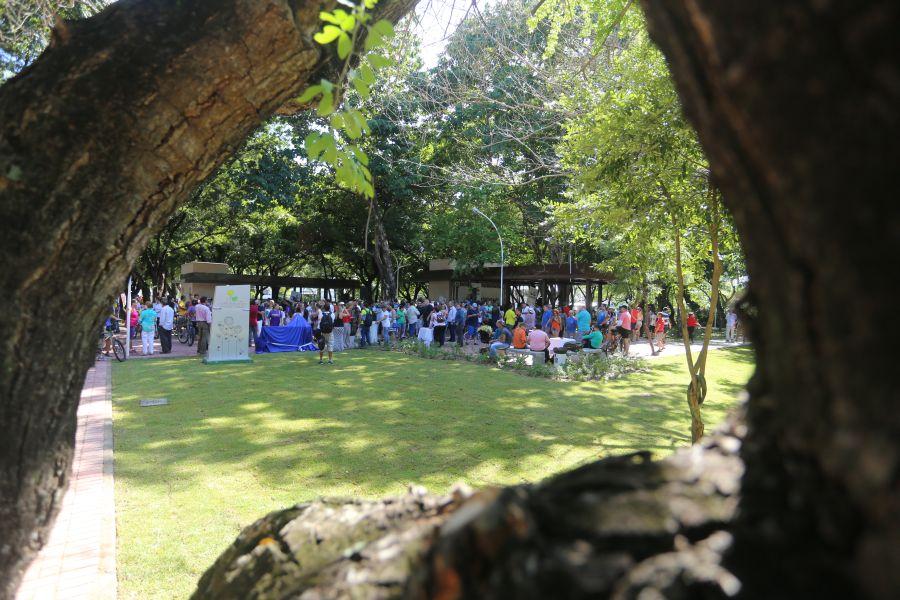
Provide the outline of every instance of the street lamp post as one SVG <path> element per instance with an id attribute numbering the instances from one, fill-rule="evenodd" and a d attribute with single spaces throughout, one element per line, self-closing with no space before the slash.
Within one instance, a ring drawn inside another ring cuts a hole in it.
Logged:
<path id="1" fill-rule="evenodd" d="M 502 237 L 495 223 L 484 213 L 476 207 L 472 207 L 473 212 L 487 219 L 497 233 L 500 245 L 500 294 L 499 303 L 502 310 L 503 305 L 504 286 L 504 253 Z"/>

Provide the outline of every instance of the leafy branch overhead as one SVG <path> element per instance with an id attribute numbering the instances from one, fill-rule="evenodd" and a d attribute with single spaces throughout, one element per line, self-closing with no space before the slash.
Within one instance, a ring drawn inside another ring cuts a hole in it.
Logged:
<path id="1" fill-rule="evenodd" d="M 376 82 L 376 71 L 394 65 L 394 60 L 374 51 L 384 47 L 395 34 L 392 24 L 385 19 L 371 23 L 371 11 L 379 0 L 366 0 L 348 12 L 342 9 L 320 12 L 320 19 L 326 23 L 314 37 L 315 42 L 323 45 L 336 44 L 337 55 L 344 63 L 337 82 L 324 79 L 308 88 L 296 101 L 302 104 L 317 101 L 316 112 L 321 117 L 330 117 L 325 131 L 309 133 L 305 141 L 306 152 L 311 160 L 320 160 L 333 167 L 338 184 L 369 198 L 375 197 L 372 175 L 368 167 L 370 159 L 357 143 L 362 134 L 371 132 L 367 120 L 358 109 L 344 107 L 341 111 L 346 84 L 350 83 L 363 100 L 369 98 L 371 86 Z M 355 68 L 350 68 L 357 42 L 363 34 L 363 52 Z"/>

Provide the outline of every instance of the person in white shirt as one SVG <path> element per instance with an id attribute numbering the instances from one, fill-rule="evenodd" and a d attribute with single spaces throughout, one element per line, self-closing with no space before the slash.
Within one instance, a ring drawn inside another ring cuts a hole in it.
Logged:
<path id="1" fill-rule="evenodd" d="M 456 340 L 456 317 L 457 309 L 454 303 L 450 302 L 448 305 L 446 321 L 449 332 L 449 342 L 453 344 Z"/>
<path id="2" fill-rule="evenodd" d="M 420 312 L 416 306 L 411 302 L 406 310 L 406 318 L 408 333 L 409 337 L 414 337 L 417 335 Z"/>
<path id="3" fill-rule="evenodd" d="M 736 342 L 736 327 L 738 320 L 737 315 L 733 308 L 729 310 L 726 316 L 726 343 Z"/>
<path id="4" fill-rule="evenodd" d="M 174 326 L 174 311 L 171 300 L 169 303 L 162 306 L 159 312 L 158 330 L 161 347 L 161 353 L 166 354 L 171 353 L 172 343 L 172 330 Z"/>
<path id="5" fill-rule="evenodd" d="M 390 344 L 391 322 L 391 309 L 388 304 L 384 304 L 379 317 L 379 323 L 381 326 L 381 330 L 383 338 L 383 341 L 386 346 Z"/>

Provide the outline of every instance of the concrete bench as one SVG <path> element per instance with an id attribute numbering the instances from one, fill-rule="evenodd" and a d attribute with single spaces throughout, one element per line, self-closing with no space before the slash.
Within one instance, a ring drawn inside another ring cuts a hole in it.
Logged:
<path id="1" fill-rule="evenodd" d="M 585 348 L 580 351 L 584 354 L 603 354 L 603 350 L 601 349 Z"/>
<path id="2" fill-rule="evenodd" d="M 532 351 L 528 349 L 518 349 L 511 347 L 506 349 L 507 355 L 515 355 L 532 356 L 532 365 L 543 364 L 545 363 L 545 355 L 543 351 Z"/>

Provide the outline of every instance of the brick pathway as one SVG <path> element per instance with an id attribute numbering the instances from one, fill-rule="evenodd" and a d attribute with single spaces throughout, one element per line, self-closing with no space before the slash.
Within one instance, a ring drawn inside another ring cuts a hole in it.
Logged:
<path id="1" fill-rule="evenodd" d="M 116 543 L 113 479 L 113 444 L 109 362 L 103 359 L 88 371 L 77 413 L 78 421 L 72 479 L 47 544 L 29 568 L 17 595 L 17 600 L 73 600 L 80 599 L 101 600 L 114 599 L 116 595 L 115 551 Z"/>

